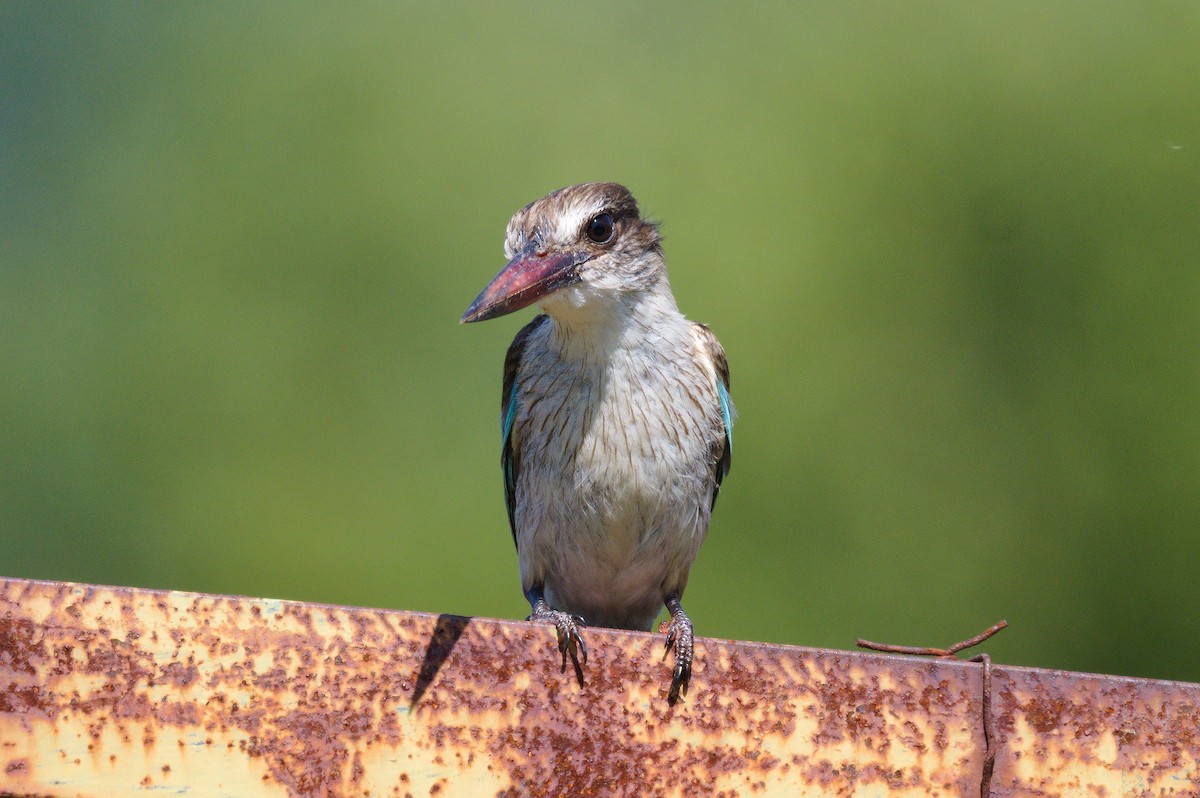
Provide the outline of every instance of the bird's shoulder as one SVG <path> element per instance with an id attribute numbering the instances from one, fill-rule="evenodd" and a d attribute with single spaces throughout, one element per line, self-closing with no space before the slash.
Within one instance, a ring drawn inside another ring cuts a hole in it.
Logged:
<path id="1" fill-rule="evenodd" d="M 504 479 L 506 508 L 515 544 L 517 539 L 515 518 L 516 500 L 516 485 L 520 467 L 520 454 L 514 446 L 512 431 L 518 404 L 516 389 L 516 380 L 524 352 L 531 337 L 547 322 L 549 317 L 543 314 L 536 317 L 518 332 L 506 354 L 503 378 L 501 417 L 502 438 L 501 463 Z"/>
<path id="2" fill-rule="evenodd" d="M 733 443 L 732 436 L 733 417 L 734 413 L 729 395 L 730 377 L 728 361 L 723 348 L 715 335 L 708 326 L 697 322 L 692 322 L 692 332 L 700 356 L 700 360 L 710 371 L 716 387 L 717 397 L 723 424 L 724 435 L 714 442 L 715 471 L 711 502 L 714 507 L 724 477 L 730 472 Z"/>
<path id="3" fill-rule="evenodd" d="M 546 314 L 540 314 L 518 332 L 507 351 L 504 366 L 502 396 L 502 413 L 507 415 L 508 406 L 512 396 L 513 388 L 527 345 L 531 337 L 550 320 Z"/>
<path id="4" fill-rule="evenodd" d="M 713 369 L 713 375 L 728 391 L 730 383 L 730 374 L 728 362 L 724 349 L 715 335 L 707 325 L 699 322 L 690 322 L 694 342 L 704 362 Z"/>

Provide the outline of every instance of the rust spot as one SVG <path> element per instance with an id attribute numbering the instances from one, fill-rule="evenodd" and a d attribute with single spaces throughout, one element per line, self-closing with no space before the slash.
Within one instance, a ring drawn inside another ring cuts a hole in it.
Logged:
<path id="1" fill-rule="evenodd" d="M 1054 730 L 1059 726 L 1068 707 L 1066 701 L 1058 696 L 1047 699 L 1036 698 L 1027 703 L 1023 708 L 1027 722 L 1036 730 L 1044 733 Z"/>
<path id="2" fill-rule="evenodd" d="M 170 662 L 163 666 L 156 675 L 156 682 L 169 684 L 179 688 L 186 688 L 195 682 L 199 677 L 199 672 L 194 663 Z"/>
<path id="3" fill-rule="evenodd" d="M 16 618 L 0 618 L 0 668 L 15 673 L 33 675 L 38 673 L 34 663 L 42 660 L 45 656 L 45 646 L 40 640 L 41 636 L 35 624 L 28 620 Z"/>

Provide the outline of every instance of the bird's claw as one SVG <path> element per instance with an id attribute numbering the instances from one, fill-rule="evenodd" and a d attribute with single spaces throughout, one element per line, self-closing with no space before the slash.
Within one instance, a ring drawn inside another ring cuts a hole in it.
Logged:
<path id="1" fill-rule="evenodd" d="M 691 676 L 694 651 L 694 634 L 692 624 L 685 614 L 681 612 L 673 616 L 666 638 L 663 659 L 674 649 L 675 653 L 675 661 L 672 680 L 668 694 L 668 705 L 674 705 L 682 696 L 686 696 Z"/>
<path id="2" fill-rule="evenodd" d="M 565 672 L 569 658 L 573 665 L 578 679 L 582 685 L 582 666 L 586 665 L 588 656 L 586 645 L 578 627 L 585 625 L 583 617 L 539 606 L 526 620 L 549 623 L 556 627 L 558 647 L 562 657 L 562 672 Z"/>

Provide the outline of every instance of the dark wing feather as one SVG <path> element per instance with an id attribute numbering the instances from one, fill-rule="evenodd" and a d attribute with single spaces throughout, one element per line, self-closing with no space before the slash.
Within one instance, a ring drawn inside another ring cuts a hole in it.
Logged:
<path id="1" fill-rule="evenodd" d="M 518 392 L 517 375 L 528 339 L 532 333 L 548 320 L 547 315 L 539 315 L 518 332 L 507 352 L 504 365 L 501 414 L 502 442 L 501 463 L 504 480 L 506 508 L 515 545 L 516 541 L 515 508 L 515 493 L 520 464 L 520 453 L 513 444 L 512 432 L 520 399 Z"/>
<path id="2" fill-rule="evenodd" d="M 733 409 L 729 394 L 730 378 L 728 362 L 723 348 L 716 337 L 706 325 L 697 322 L 693 322 L 704 355 L 710 358 L 717 376 L 717 390 L 724 426 L 724 438 L 714 447 L 715 475 L 712 500 L 714 506 L 723 480 L 730 470 L 732 454 L 732 429 Z"/>

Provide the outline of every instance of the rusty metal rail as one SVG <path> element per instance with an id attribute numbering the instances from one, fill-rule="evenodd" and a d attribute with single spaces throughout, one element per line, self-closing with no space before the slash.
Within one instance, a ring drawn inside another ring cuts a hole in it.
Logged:
<path id="1" fill-rule="evenodd" d="M 968 663 L 699 639 L 697 668 L 687 701 L 668 707 L 661 635 L 590 629 L 586 685 L 559 671 L 550 628 L 525 623 L 185 593 L 0 579 L 0 793 L 18 796 L 124 796 L 148 790 L 206 796 L 526 796 L 595 795 L 977 796 L 987 787 L 992 796 L 1193 796 L 1200 792 L 1200 685 L 994 666 L 993 704 L 998 753 L 990 784 L 982 785 L 981 666 Z"/>

